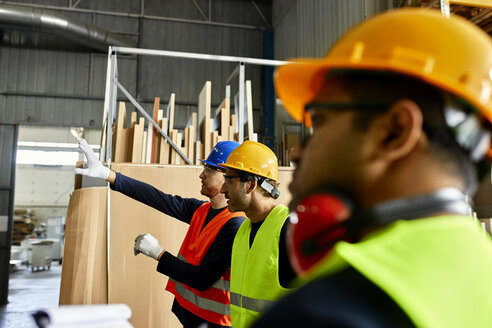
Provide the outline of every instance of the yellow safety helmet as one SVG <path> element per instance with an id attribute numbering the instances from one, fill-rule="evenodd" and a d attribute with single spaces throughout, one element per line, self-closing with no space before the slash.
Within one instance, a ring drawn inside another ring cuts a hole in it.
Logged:
<path id="1" fill-rule="evenodd" d="M 278 161 L 276 156 L 271 149 L 265 145 L 258 142 L 250 141 L 244 141 L 241 145 L 232 151 L 228 157 L 226 163 L 219 165 L 224 167 L 243 171 L 267 178 L 272 180 L 277 181 L 278 171 Z"/>
<path id="2" fill-rule="evenodd" d="M 386 71 L 391 71 L 416 77 L 462 98 L 475 106 L 488 121 L 492 121 L 492 38 L 473 24 L 458 16 L 446 18 L 438 10 L 408 8 L 389 11 L 378 15 L 356 26 L 345 34 L 322 59 L 296 59 L 294 63 L 281 66 L 276 70 L 275 79 L 276 91 L 284 106 L 291 116 L 298 121 L 304 120 L 304 106 L 312 100 L 320 88 L 327 72 L 331 69 L 356 69 Z"/>

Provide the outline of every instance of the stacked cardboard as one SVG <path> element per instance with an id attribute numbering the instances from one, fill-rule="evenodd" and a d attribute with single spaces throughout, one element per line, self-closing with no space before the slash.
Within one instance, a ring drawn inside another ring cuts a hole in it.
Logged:
<path id="1" fill-rule="evenodd" d="M 110 219 L 107 223 L 107 188 L 86 188 L 75 190 L 71 197 L 68 211 L 60 297 L 60 304 L 80 304 L 123 303 L 129 305 L 132 310 L 132 317 L 129 321 L 136 327 L 181 327 L 171 310 L 173 296 L 164 289 L 167 282 L 167 277 L 156 272 L 156 261 L 142 255 L 134 256 L 133 252 L 134 238 L 141 233 L 150 233 L 158 239 L 162 247 L 176 256 L 187 229 L 188 225 L 129 198 L 117 192 L 110 191 Z M 197 166 L 114 164 L 111 168 L 133 178 L 152 184 L 166 193 L 206 200 L 200 193 L 201 184 L 198 176 L 204 168 Z M 287 204 L 290 198 L 287 186 L 290 181 L 292 173 L 292 168 L 280 168 L 279 176 L 281 195 L 277 202 Z M 109 248 L 106 247 L 107 235 L 109 239 Z"/>

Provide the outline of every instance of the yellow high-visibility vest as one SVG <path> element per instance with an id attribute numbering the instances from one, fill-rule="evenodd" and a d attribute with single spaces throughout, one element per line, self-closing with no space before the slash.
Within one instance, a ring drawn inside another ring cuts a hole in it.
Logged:
<path id="1" fill-rule="evenodd" d="M 315 279 L 326 276 L 347 266 L 352 266 L 390 296 L 418 327 L 441 327 L 445 328 L 480 327 L 492 327 L 492 290 L 490 282 L 492 275 L 492 240 L 474 221 L 471 217 L 457 216 L 442 216 L 408 221 L 397 221 L 367 237 L 363 241 L 353 244 L 341 241 L 335 245 L 333 253 L 329 254 L 312 272 L 310 279 Z"/>
<path id="2" fill-rule="evenodd" d="M 287 290 L 280 285 L 278 273 L 279 247 L 280 233 L 283 225 L 289 214 L 288 208 L 282 205 L 278 205 L 269 214 L 257 232 L 251 248 L 249 246 L 249 241 L 252 224 L 249 219 L 245 220 L 239 229 L 234 240 L 231 263 L 231 282 L 230 286 L 231 314 L 232 326 L 237 328 L 248 327 L 283 293 Z"/>

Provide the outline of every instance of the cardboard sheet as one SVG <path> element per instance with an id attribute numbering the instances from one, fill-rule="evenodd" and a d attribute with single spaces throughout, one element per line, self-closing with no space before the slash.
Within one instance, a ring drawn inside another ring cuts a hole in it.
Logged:
<path id="1" fill-rule="evenodd" d="M 87 188 L 75 190 L 71 196 L 66 219 L 66 227 L 59 302 L 60 305 L 73 304 L 100 304 L 107 303 L 107 257 L 106 248 L 107 240 L 106 236 L 107 190 L 105 186 L 95 188 Z"/>

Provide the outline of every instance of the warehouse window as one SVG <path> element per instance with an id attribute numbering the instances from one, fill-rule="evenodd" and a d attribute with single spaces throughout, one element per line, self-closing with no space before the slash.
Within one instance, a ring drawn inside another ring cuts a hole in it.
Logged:
<path id="1" fill-rule="evenodd" d="M 85 159 L 78 149 L 78 144 L 62 143 L 36 142 L 25 142 L 18 141 L 17 158 L 17 164 L 51 165 L 52 166 L 63 165 L 70 166 L 74 166 L 77 161 Z M 98 154 L 100 146 L 98 145 L 91 145 L 97 156 Z"/>

